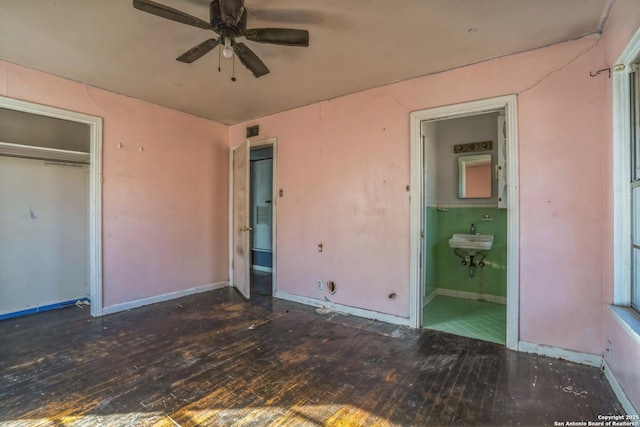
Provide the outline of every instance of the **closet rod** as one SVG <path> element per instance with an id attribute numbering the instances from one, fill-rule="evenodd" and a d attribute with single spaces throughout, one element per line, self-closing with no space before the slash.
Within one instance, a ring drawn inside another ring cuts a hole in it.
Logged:
<path id="1" fill-rule="evenodd" d="M 89 162 L 68 160 L 64 160 L 51 158 L 32 156 L 20 155 L 12 154 L 0 153 L 0 157 L 21 158 L 23 159 L 38 160 L 54 163 L 75 165 L 80 166 L 89 166 L 90 164 Z"/>

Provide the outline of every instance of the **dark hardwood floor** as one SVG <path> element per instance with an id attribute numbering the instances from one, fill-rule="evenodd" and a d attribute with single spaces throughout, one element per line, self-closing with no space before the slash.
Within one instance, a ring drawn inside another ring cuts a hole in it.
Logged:
<path id="1" fill-rule="evenodd" d="M 250 294 L 253 299 L 261 297 L 266 297 L 272 295 L 272 274 L 267 272 L 263 272 L 251 269 L 250 274 Z"/>
<path id="2" fill-rule="evenodd" d="M 428 330 L 416 330 L 334 313 L 319 313 L 313 308 L 258 295 L 246 302 L 232 289 L 226 288 L 99 318 L 90 318 L 88 308 L 73 307 L 0 322 L 0 426 L 122 426 L 129 425 L 188 426 L 197 425 L 248 426 L 395 425 L 408 426 L 455 425 L 553 425 L 555 421 L 595 421 L 598 415 L 624 413 L 599 369 L 508 350 L 504 346 Z"/>

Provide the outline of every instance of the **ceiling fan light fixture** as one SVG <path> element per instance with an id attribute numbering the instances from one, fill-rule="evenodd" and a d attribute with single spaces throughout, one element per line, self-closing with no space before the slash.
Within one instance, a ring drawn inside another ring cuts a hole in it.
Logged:
<path id="1" fill-rule="evenodd" d="M 133 0 L 133 5 L 135 9 L 169 20 L 211 31 L 216 33 L 221 37 L 207 39 L 177 57 L 178 61 L 189 64 L 200 58 L 218 46 L 218 71 L 221 70 L 220 58 L 234 59 L 233 63 L 235 66 L 235 56 L 257 78 L 269 74 L 269 69 L 259 57 L 247 46 L 241 42 L 236 42 L 236 37 L 243 37 L 253 42 L 277 45 L 305 47 L 309 46 L 309 34 L 307 30 L 281 28 L 259 28 L 247 29 L 247 11 L 244 6 L 244 0 L 211 0 L 210 7 L 210 23 L 184 12 L 151 0 Z"/>
<path id="2" fill-rule="evenodd" d="M 225 39 L 224 47 L 222 53 L 224 57 L 228 59 L 232 57 L 233 55 L 233 50 L 231 46 L 231 42 L 230 39 Z"/>

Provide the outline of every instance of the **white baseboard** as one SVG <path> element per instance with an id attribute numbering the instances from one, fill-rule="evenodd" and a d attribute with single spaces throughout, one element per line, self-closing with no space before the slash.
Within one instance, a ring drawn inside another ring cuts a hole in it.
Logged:
<path id="1" fill-rule="evenodd" d="M 481 300 L 501 304 L 506 304 L 507 300 L 506 297 L 472 292 L 461 291 L 442 288 L 437 288 L 435 291 L 438 295 L 461 298 L 475 300 Z"/>
<path id="2" fill-rule="evenodd" d="M 113 305 L 103 308 L 102 313 L 104 315 L 112 314 L 118 312 L 132 309 L 148 305 L 166 301 L 190 295 L 204 292 L 229 286 L 229 282 L 226 281 L 205 285 L 198 287 L 177 291 L 168 293 L 145 298 L 126 302 Z"/>
<path id="3" fill-rule="evenodd" d="M 252 265 L 251 269 L 258 271 L 272 273 L 273 269 L 271 267 L 267 267 L 255 265 Z"/>
<path id="4" fill-rule="evenodd" d="M 599 368 L 602 366 L 602 356 L 580 352 L 549 346 L 520 341 L 518 345 L 518 351 L 537 354 L 550 357 L 569 361 Z"/>
<path id="5" fill-rule="evenodd" d="M 640 413 L 634 406 L 630 400 L 622 387 L 619 383 L 606 359 L 603 359 L 603 368 L 605 376 L 608 381 L 626 413 L 630 415 L 635 415 Z"/>
<path id="6" fill-rule="evenodd" d="M 424 307 L 430 303 L 438 294 L 438 290 L 436 287 L 430 294 L 426 296 L 425 297 L 423 301 L 423 307 Z"/>
<path id="7" fill-rule="evenodd" d="M 372 319 L 398 325 L 409 326 L 410 324 L 410 319 L 394 315 L 344 305 L 335 303 L 329 301 L 300 296 L 280 291 L 276 291 L 274 297 L 294 302 L 312 306 L 326 308 L 338 312 L 365 318 Z"/>

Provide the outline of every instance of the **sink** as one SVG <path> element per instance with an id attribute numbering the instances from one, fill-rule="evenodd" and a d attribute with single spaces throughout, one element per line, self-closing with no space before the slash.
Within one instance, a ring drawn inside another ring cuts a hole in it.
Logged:
<path id="1" fill-rule="evenodd" d="M 494 236 L 487 234 L 466 234 L 459 233 L 451 235 L 453 236 L 449 241 L 449 246 L 452 248 L 458 248 L 467 250 L 471 256 L 476 252 L 483 250 L 491 250 L 494 239 Z"/>

